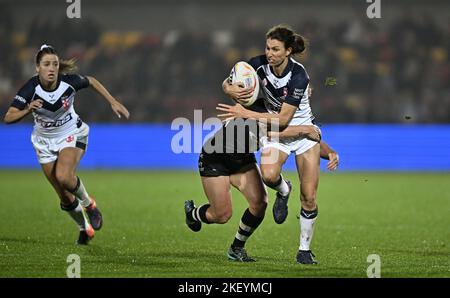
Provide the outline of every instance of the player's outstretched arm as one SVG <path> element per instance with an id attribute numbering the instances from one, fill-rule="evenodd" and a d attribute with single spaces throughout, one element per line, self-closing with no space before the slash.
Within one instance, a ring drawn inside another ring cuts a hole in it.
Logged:
<path id="1" fill-rule="evenodd" d="M 276 131 L 269 131 L 268 136 L 272 138 L 277 138 L 281 139 L 286 138 L 301 138 L 305 137 L 309 139 L 317 142 L 321 142 L 321 131 L 317 126 L 313 125 L 291 125 L 287 127 L 287 128 L 280 132 Z"/>
<path id="2" fill-rule="evenodd" d="M 322 141 L 320 143 L 320 157 L 329 161 L 327 164 L 327 169 L 331 171 L 333 171 L 337 169 L 339 162 L 339 156 L 336 151 L 333 150 L 326 142 Z"/>
<path id="3" fill-rule="evenodd" d="M 280 131 L 284 130 L 288 125 L 298 107 L 288 104 L 282 104 L 280 112 L 277 114 L 265 113 L 261 113 L 245 109 L 242 105 L 238 104 L 232 106 L 225 104 L 219 103 L 215 109 L 225 113 L 217 115 L 221 120 L 230 120 L 236 118 L 241 118 L 252 119 L 274 125 L 279 127 Z"/>
<path id="4" fill-rule="evenodd" d="M 30 105 L 29 103 L 25 109 L 21 110 L 15 107 L 9 107 L 9 108 L 3 119 L 6 124 L 11 124 L 19 121 L 27 115 L 33 111 L 42 107 L 43 101 L 41 100 L 35 100 L 30 103 Z"/>
<path id="5" fill-rule="evenodd" d="M 130 114 L 126 107 L 124 106 L 112 96 L 106 88 L 96 79 L 94 77 L 88 76 L 89 82 L 91 87 L 108 101 L 111 105 L 112 110 L 113 110 L 120 119 L 122 115 L 126 117 L 126 119 L 129 119 Z"/>

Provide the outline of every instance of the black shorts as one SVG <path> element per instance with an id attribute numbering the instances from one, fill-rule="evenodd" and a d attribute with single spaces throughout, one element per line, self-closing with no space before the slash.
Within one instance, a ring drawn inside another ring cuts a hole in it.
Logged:
<path id="1" fill-rule="evenodd" d="M 202 152 L 199 156 L 198 165 L 200 176 L 205 177 L 231 176 L 232 175 L 240 172 L 249 168 L 257 163 L 254 153 L 205 153 L 202 149 Z"/>

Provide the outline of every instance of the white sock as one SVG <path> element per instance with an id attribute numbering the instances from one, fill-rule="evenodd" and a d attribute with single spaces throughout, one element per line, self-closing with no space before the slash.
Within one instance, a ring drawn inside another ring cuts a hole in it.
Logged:
<path id="1" fill-rule="evenodd" d="M 289 191 L 289 187 L 287 183 L 284 179 L 282 175 L 280 175 L 281 179 L 281 183 L 277 186 L 274 187 L 274 189 L 278 192 L 283 196 L 284 196 L 288 195 Z"/>
<path id="2" fill-rule="evenodd" d="M 91 204 L 91 200 L 85 188 L 83 183 L 79 177 L 77 177 L 78 181 L 76 190 L 74 191 L 74 195 L 79 199 L 82 206 L 86 208 L 87 207 Z"/>
<path id="3" fill-rule="evenodd" d="M 89 224 L 86 216 L 82 206 L 80 204 L 76 198 L 74 202 L 72 205 L 68 206 L 61 206 L 62 209 L 65 210 L 76 223 L 78 226 L 80 230 L 86 230 L 86 228 Z"/>
<path id="4" fill-rule="evenodd" d="M 312 211 L 306 211 L 302 208 L 300 216 L 300 243 L 299 250 L 301 250 L 305 251 L 310 250 L 310 246 L 313 235 L 314 228 L 314 224 L 317 217 L 318 212 L 317 209 Z"/>

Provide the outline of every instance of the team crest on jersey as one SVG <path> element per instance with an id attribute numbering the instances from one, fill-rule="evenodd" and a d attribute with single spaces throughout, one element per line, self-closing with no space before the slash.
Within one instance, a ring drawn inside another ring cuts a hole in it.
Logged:
<path id="1" fill-rule="evenodd" d="M 283 96 L 287 96 L 288 94 L 288 90 L 286 86 L 284 89 L 283 87 Z"/>
<path id="2" fill-rule="evenodd" d="M 66 142 L 70 143 L 71 142 L 74 140 L 74 136 L 72 135 L 66 138 Z"/>
<path id="3" fill-rule="evenodd" d="M 62 104 L 64 109 L 66 110 L 69 108 L 70 102 L 69 104 L 69 99 L 67 97 L 63 97 L 62 100 Z"/>

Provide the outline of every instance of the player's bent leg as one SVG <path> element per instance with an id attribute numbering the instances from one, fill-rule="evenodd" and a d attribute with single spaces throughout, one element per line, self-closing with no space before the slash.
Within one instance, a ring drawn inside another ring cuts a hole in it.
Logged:
<path id="1" fill-rule="evenodd" d="M 319 181 L 320 169 L 320 149 L 319 145 L 316 145 L 304 153 L 296 156 L 297 169 L 298 171 L 301 184 L 301 193 L 300 197 L 301 201 L 300 224 L 300 244 L 296 259 L 299 264 L 317 264 L 314 254 L 310 251 L 310 245 L 312 240 L 315 222 L 318 214 L 318 210 L 316 202 L 316 195 Z"/>
<path id="2" fill-rule="evenodd" d="M 94 236 L 94 231 L 92 227 L 89 223 L 82 207 L 79 203 L 77 199 L 68 191 L 61 187 L 56 178 L 55 172 L 56 164 L 55 162 L 44 164 L 40 164 L 46 177 L 53 187 L 57 193 L 61 201 L 60 206 L 63 211 L 67 212 L 70 217 L 74 220 L 78 227 L 80 231 L 79 237 L 77 243 L 83 245 L 87 244 Z"/>
<path id="3" fill-rule="evenodd" d="M 202 223 L 210 224 L 211 223 L 224 224 L 232 217 L 232 209 L 229 176 L 219 176 L 217 177 L 201 177 L 201 179 L 204 191 L 209 203 L 196 207 L 192 200 L 186 201 L 184 206 L 186 219 L 186 223 L 190 229 L 196 232 L 200 231 Z"/>
<path id="4" fill-rule="evenodd" d="M 249 203 L 249 207 L 242 216 L 233 242 L 228 250 L 227 255 L 230 260 L 242 262 L 252 262 L 256 260 L 248 255 L 244 246 L 249 238 L 263 221 L 268 202 L 266 190 L 262 181 L 261 175 L 255 163 L 242 170 L 243 172 L 230 176 L 231 184 L 241 192 Z"/>
<path id="5" fill-rule="evenodd" d="M 210 223 L 225 224 L 232 216 L 231 189 L 230 180 L 230 176 L 220 176 L 218 177 L 201 177 L 203 188 L 209 202 L 210 207 L 205 211 L 206 220 Z"/>
<path id="6" fill-rule="evenodd" d="M 264 183 L 269 187 L 277 191 L 275 200 L 272 211 L 275 222 L 279 224 L 283 223 L 286 219 L 288 214 L 288 202 L 289 196 L 292 190 L 292 185 L 290 181 L 284 179 L 281 174 L 282 166 L 286 161 L 289 155 L 278 149 L 269 147 L 262 152 L 261 159 L 261 170 Z M 275 163 L 268 161 L 269 157 L 267 156 L 278 156 Z M 276 154 L 272 152 L 277 151 Z"/>
<path id="7" fill-rule="evenodd" d="M 62 149 L 59 153 L 58 159 L 56 163 L 55 175 L 58 182 L 63 188 L 70 191 L 77 187 L 78 181 L 76 174 L 76 170 L 80 161 L 84 151 L 78 148 L 69 147 Z"/>
<path id="8" fill-rule="evenodd" d="M 81 179 L 76 175 L 76 171 L 79 163 L 85 151 L 83 149 L 71 147 L 67 147 L 60 150 L 56 166 L 56 177 L 60 185 L 76 196 L 80 200 L 81 204 L 84 208 L 88 207 L 92 202 Z"/>
<path id="9" fill-rule="evenodd" d="M 68 147 L 61 150 L 56 165 L 56 179 L 60 185 L 71 193 L 74 194 L 84 208 L 91 224 L 94 230 L 100 230 L 103 225 L 103 218 L 102 214 L 97 206 L 96 200 L 92 197 L 89 196 L 83 183 L 80 178 L 76 174 L 76 170 L 81 159 L 85 151 L 79 148 Z"/>
<path id="10" fill-rule="evenodd" d="M 41 167 L 47 179 L 50 183 L 56 192 L 62 204 L 68 205 L 72 203 L 74 199 L 73 195 L 71 194 L 62 187 L 61 186 L 57 180 L 55 174 L 56 166 L 56 162 L 49 162 L 51 163 L 41 164 Z"/>
<path id="11" fill-rule="evenodd" d="M 311 211 L 317 208 L 316 200 L 316 196 L 319 182 L 320 170 L 320 149 L 319 145 L 316 145 L 307 151 L 302 154 L 296 156 L 296 164 L 300 182 L 301 182 L 300 193 L 300 197 L 302 208 L 307 211 Z"/>
<path id="12" fill-rule="evenodd" d="M 249 209 L 251 213 L 258 217 L 264 217 L 268 202 L 267 192 L 262 179 L 260 171 L 256 164 L 252 164 L 243 172 L 235 174 L 230 177 L 230 183 L 243 194 L 247 201 L 249 205 Z"/>

